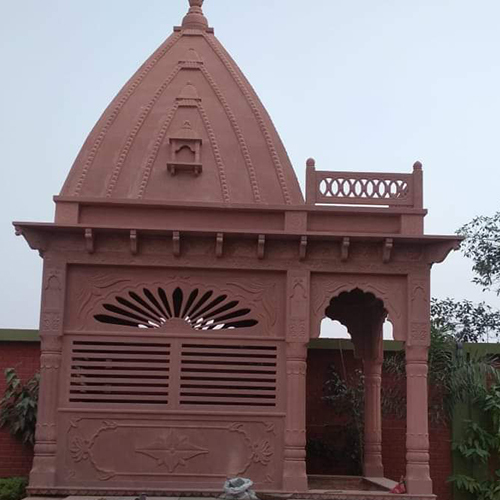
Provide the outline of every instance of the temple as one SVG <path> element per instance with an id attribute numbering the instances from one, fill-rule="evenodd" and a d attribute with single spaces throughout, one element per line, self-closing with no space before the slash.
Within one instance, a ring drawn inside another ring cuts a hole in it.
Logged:
<path id="1" fill-rule="evenodd" d="M 210 28 L 202 9 L 203 0 L 192 0 L 183 22 L 134 75 L 107 108 L 83 146 L 56 201 L 55 223 L 15 223 L 16 230 L 44 259 L 41 317 L 41 387 L 34 462 L 28 490 L 36 495 L 120 495 L 219 492 L 227 476 L 251 477 L 257 491 L 291 493 L 306 499 L 309 489 L 306 468 L 306 358 L 308 342 L 320 334 L 320 323 L 326 316 L 346 325 L 363 364 L 366 382 L 364 477 L 383 485 L 381 410 L 382 325 L 387 318 L 392 322 L 395 339 L 405 342 L 407 383 L 406 498 L 433 498 L 429 467 L 427 362 L 430 337 L 430 270 L 460 243 L 458 237 L 423 235 L 422 165 L 417 162 L 410 173 L 354 173 L 317 170 L 313 159 L 308 160 L 305 200 L 284 147 L 269 116 L 252 87 Z"/>

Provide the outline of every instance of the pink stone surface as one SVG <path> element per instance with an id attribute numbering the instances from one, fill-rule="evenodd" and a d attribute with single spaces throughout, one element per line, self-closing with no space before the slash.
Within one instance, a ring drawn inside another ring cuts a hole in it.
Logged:
<path id="1" fill-rule="evenodd" d="M 319 335 L 319 322 L 342 297 L 364 296 L 377 303 L 377 315 L 365 299 L 346 306 L 342 319 L 351 330 L 368 376 L 366 473 L 382 475 L 379 377 L 381 318 L 387 315 L 394 325 L 395 337 L 406 342 L 408 383 L 407 480 L 410 494 L 431 495 L 427 421 L 426 376 L 429 339 L 430 267 L 459 245 L 458 237 L 423 235 L 422 168 L 417 162 L 411 174 L 383 174 L 316 171 L 314 160 L 308 160 L 305 204 L 292 167 L 269 117 L 252 88 L 208 26 L 200 1 L 193 0 L 182 24 L 132 78 L 106 110 L 85 143 L 56 202 L 55 224 L 15 223 L 16 229 L 44 258 L 41 322 L 41 400 L 34 463 L 30 480 L 31 493 L 92 492 L 139 492 L 219 490 L 227 476 L 250 475 L 260 491 L 306 492 L 305 442 L 306 348 L 310 339 Z"/>
<path id="2" fill-rule="evenodd" d="M 201 10 L 201 2 L 194 2 L 181 27 L 174 32 L 145 63 L 118 94 L 91 132 L 73 166 L 60 195 L 76 198 L 126 199 L 156 201 L 187 201 L 264 204 L 298 204 L 303 200 L 295 174 L 283 145 L 267 113 L 255 92 L 231 57 L 210 30 Z M 175 176 L 167 173 L 166 163 L 173 160 L 185 164 L 187 170 Z M 197 139 L 173 140 L 187 122 Z M 193 163 L 203 164 L 203 173 L 195 178 L 188 173 L 187 166 Z"/>

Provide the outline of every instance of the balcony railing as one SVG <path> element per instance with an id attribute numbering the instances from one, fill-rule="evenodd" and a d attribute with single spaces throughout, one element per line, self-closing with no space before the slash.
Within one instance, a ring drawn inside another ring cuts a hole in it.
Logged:
<path id="1" fill-rule="evenodd" d="M 415 163 L 412 174 L 380 173 L 362 173 L 331 171 L 316 171 L 314 160 L 310 159 L 307 163 L 306 194 L 306 204 L 359 205 L 372 205 L 393 207 L 422 208 L 423 204 L 422 183 L 422 166 L 420 162 Z"/>

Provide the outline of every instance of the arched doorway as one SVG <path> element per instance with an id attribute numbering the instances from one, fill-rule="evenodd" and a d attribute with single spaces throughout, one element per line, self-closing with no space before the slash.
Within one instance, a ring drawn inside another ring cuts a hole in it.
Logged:
<path id="1" fill-rule="evenodd" d="M 307 462 L 308 472 L 315 474 L 361 475 L 365 477 L 384 477 L 382 462 L 382 441 L 380 393 L 383 356 L 383 331 L 389 314 L 383 300 L 371 292 L 366 292 L 359 288 L 354 288 L 349 291 L 343 291 L 331 298 L 324 312 L 325 318 L 335 324 L 337 336 L 343 326 L 354 346 L 353 352 L 351 344 L 341 339 L 320 343 L 325 349 L 311 349 L 309 355 L 307 410 Z M 350 404 L 349 415 L 341 415 L 331 407 L 343 398 Z M 348 387 L 343 382 L 348 376 L 352 381 Z M 342 395 L 334 391 L 345 391 Z M 332 354 L 332 343 L 335 350 Z"/>

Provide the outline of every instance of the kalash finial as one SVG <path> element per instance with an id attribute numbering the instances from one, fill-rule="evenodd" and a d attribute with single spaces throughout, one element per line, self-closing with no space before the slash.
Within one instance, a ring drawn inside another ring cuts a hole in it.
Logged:
<path id="1" fill-rule="evenodd" d="M 182 29 L 191 29 L 206 30 L 208 27 L 208 22 L 206 18 L 203 13 L 202 7 L 205 0 L 189 0 L 190 10 L 184 18 L 182 24 Z"/>

